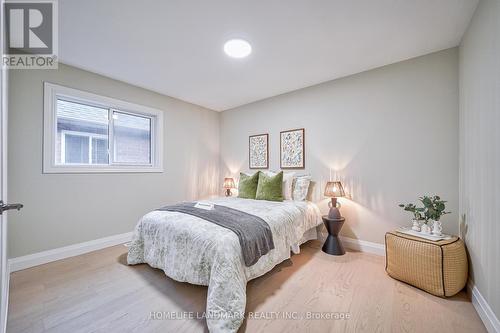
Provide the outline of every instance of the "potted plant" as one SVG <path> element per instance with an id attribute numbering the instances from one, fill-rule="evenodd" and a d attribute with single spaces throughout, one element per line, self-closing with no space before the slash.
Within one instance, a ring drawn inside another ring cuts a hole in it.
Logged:
<path id="1" fill-rule="evenodd" d="M 451 213 L 446 211 L 445 210 L 445 205 L 446 201 L 441 200 L 441 199 L 438 195 L 431 197 L 426 196 L 418 198 L 424 206 L 424 217 L 427 225 L 431 220 L 432 226 L 432 233 L 436 235 L 441 235 L 442 229 L 442 225 L 440 220 L 443 215 Z"/>
<path id="2" fill-rule="evenodd" d="M 411 203 L 407 204 L 400 204 L 399 207 L 401 207 L 406 211 L 408 211 L 412 213 L 414 217 L 413 218 L 413 223 L 412 230 L 417 231 L 421 231 L 420 222 L 418 221 L 423 221 L 424 219 L 423 215 L 424 209 L 425 208 L 420 208 L 415 205 Z"/>
<path id="3" fill-rule="evenodd" d="M 434 195 L 436 196 L 425 196 L 419 197 L 419 201 L 422 203 L 423 207 L 418 207 L 413 204 L 400 204 L 399 207 L 402 207 L 406 211 L 411 211 L 414 215 L 414 221 L 412 229 L 416 231 L 421 231 L 427 233 L 431 233 L 437 235 L 441 235 L 442 229 L 441 221 L 440 220 L 443 215 L 451 213 L 444 210 L 446 201 L 441 200 L 440 196 Z M 419 225 L 419 221 L 424 221 L 422 226 Z"/>

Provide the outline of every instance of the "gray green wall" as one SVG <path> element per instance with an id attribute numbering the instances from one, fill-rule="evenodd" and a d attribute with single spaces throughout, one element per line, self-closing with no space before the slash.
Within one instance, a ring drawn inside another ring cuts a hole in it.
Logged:
<path id="1" fill-rule="evenodd" d="M 14 257 L 131 231 L 140 217 L 146 212 L 166 203 L 199 198 L 221 193 L 219 186 L 222 178 L 248 169 L 248 134 L 270 133 L 270 169 L 279 169 L 279 130 L 306 127 L 306 169 L 298 172 L 312 174 L 316 182 L 315 197 L 325 212 L 327 200 L 321 195 L 325 182 L 332 177 L 342 179 L 351 198 L 343 200 L 342 212 L 348 220 L 342 234 L 354 238 L 383 244 L 384 231 L 409 223 L 410 217 L 397 207 L 397 203 L 413 201 L 418 195 L 439 193 L 449 201 L 450 214 L 443 219 L 445 232 L 458 233 L 458 52 L 455 48 L 380 68 L 275 97 L 220 113 L 215 112 L 69 66 L 61 65 L 59 70 L 12 71 L 10 79 L 9 160 L 10 200 L 23 202 L 26 207 L 20 214 L 11 214 L 9 241 L 9 257 Z M 165 131 L 164 174 L 42 174 L 43 80 L 156 108 L 165 111 Z"/>
<path id="2" fill-rule="evenodd" d="M 455 235 L 458 231 L 458 49 L 454 48 L 387 66 L 271 98 L 223 112 L 221 118 L 221 176 L 237 176 L 238 171 L 248 171 L 248 136 L 253 134 L 270 133 L 270 169 L 279 169 L 279 132 L 286 129 L 306 128 L 306 168 L 298 173 L 310 173 L 317 182 L 314 193 L 325 213 L 327 200 L 321 195 L 326 181 L 337 178 L 342 180 L 351 199 L 342 199 L 342 213 L 347 219 L 342 232 L 345 236 L 383 244 L 385 232 L 400 226 L 410 225 L 410 216 L 397 207 L 398 203 L 415 201 L 418 196 L 425 194 L 438 194 L 448 201 L 448 207 L 453 213 L 443 218 L 444 230 Z"/>
<path id="3" fill-rule="evenodd" d="M 139 218 L 147 212 L 164 204 L 210 196 L 220 192 L 217 181 L 219 174 L 219 113 L 82 70 L 60 64 L 59 70 L 10 70 L 9 93 L 9 149 L 8 156 L 9 178 L 9 201 L 22 203 L 26 206 L 20 213 L 9 215 L 9 257 L 15 257 L 132 231 Z M 164 111 L 164 172 L 151 174 L 42 174 L 43 81 L 54 83 L 159 109 Z"/>
<path id="4" fill-rule="evenodd" d="M 23 211 L 9 216 L 9 257 L 16 257 L 130 231 L 144 213 L 164 204 L 219 194 L 222 176 L 237 176 L 239 171 L 248 171 L 248 135 L 270 133 L 270 169 L 279 170 L 279 131 L 304 127 L 306 131 L 306 168 L 298 173 L 311 173 L 316 183 L 314 195 L 325 213 L 327 200 L 321 196 L 326 180 L 342 179 L 350 198 L 342 199 L 342 213 L 347 219 L 343 235 L 382 244 L 385 231 L 409 224 L 409 216 L 396 207 L 398 203 L 414 201 L 421 194 L 441 194 L 452 213 L 443 218 L 445 232 L 456 234 L 459 230 L 466 241 L 471 260 L 471 276 L 476 286 L 498 317 L 500 313 L 500 296 L 497 285 L 500 279 L 499 205 L 500 173 L 500 99 L 500 1 L 481 0 L 460 47 L 439 52 L 310 87 L 219 113 L 95 74 L 61 64 L 59 70 L 19 70 L 9 72 L 9 201 L 25 203 Z M 42 174 L 43 80 L 156 108 L 165 111 L 164 173 L 159 174 Z"/>
<path id="5" fill-rule="evenodd" d="M 465 238 L 471 261 L 471 277 L 480 292 L 498 318 L 500 318 L 500 292 L 499 288 L 500 274 L 500 164 L 500 0 L 481 0 L 460 46 L 460 208 L 462 219 L 462 234 Z"/>

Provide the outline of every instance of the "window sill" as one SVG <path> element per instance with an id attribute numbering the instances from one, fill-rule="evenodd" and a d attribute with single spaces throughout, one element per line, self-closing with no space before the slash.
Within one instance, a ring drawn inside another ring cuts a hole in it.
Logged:
<path id="1" fill-rule="evenodd" d="M 130 166 L 95 166 L 91 167 L 69 166 L 50 166 L 48 167 L 44 167 L 43 172 L 45 174 L 89 174 L 112 173 L 163 173 L 163 167 L 152 167 Z"/>

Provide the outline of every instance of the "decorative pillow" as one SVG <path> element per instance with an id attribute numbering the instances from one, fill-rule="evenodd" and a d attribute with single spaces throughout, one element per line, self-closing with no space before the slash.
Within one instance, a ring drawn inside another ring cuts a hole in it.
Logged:
<path id="1" fill-rule="evenodd" d="M 294 178 L 292 194 L 292 199 L 294 200 L 301 201 L 305 201 L 307 197 L 308 192 L 311 181 L 311 177 L 310 175 L 307 175 L 303 176 L 299 176 L 295 178 Z"/>
<path id="2" fill-rule="evenodd" d="M 259 200 L 278 201 L 283 201 L 283 171 L 274 176 L 269 176 L 264 173 L 260 173 L 259 178 L 256 195 L 255 199 Z"/>
<path id="3" fill-rule="evenodd" d="M 292 189 L 295 172 L 284 172 L 283 175 L 283 200 L 292 200 Z M 274 176 L 278 174 L 277 172 L 269 171 L 262 171 L 268 176 Z"/>
<path id="4" fill-rule="evenodd" d="M 243 173 L 240 173 L 240 177 L 238 187 L 238 197 L 240 198 L 255 199 L 256 197 L 257 187 L 259 179 L 260 171 L 259 171 L 252 175 L 248 175 Z"/>

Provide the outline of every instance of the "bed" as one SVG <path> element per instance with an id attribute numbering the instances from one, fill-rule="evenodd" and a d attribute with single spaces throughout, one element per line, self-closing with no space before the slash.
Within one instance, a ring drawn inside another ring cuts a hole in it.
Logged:
<path id="1" fill-rule="evenodd" d="M 210 332 L 236 332 L 243 321 L 246 302 L 246 282 L 269 272 L 274 266 L 291 257 L 291 252 L 299 254 L 301 244 L 308 240 L 317 238 L 316 228 L 321 222 L 321 215 L 317 206 L 312 202 L 286 200 L 282 202 L 224 197 L 211 200 L 214 204 L 231 208 L 262 218 L 270 226 L 275 248 L 259 258 L 256 263 L 249 267 L 245 265 L 238 237 L 233 231 L 195 216 L 178 212 L 164 211 L 153 211 L 145 215 L 137 224 L 128 253 L 128 265 L 146 263 L 152 267 L 162 269 L 168 277 L 178 281 L 208 286 L 206 313 L 207 324 Z"/>

